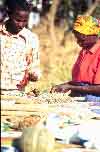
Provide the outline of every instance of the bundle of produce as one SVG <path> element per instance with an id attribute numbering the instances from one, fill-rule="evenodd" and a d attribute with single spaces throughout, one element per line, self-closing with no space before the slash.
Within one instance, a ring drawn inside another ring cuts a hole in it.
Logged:
<path id="1" fill-rule="evenodd" d="M 5 116 L 3 119 L 3 116 L 1 116 L 2 120 L 2 129 L 3 131 L 10 130 L 8 131 L 14 130 L 18 131 L 19 129 L 19 131 L 23 130 L 23 129 L 28 127 L 32 127 L 40 123 L 42 124 L 46 119 L 47 115 L 45 115 L 39 114 L 39 111 L 38 114 L 35 114 L 33 112 L 33 115 L 23 116 L 20 117 L 16 116 Z"/>

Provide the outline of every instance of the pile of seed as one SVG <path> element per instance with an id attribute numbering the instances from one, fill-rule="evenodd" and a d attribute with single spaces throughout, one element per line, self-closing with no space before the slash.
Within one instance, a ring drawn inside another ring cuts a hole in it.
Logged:
<path id="1" fill-rule="evenodd" d="M 34 98 L 36 99 L 38 103 L 46 103 L 50 104 L 59 103 L 63 103 L 72 102 L 73 101 L 71 97 L 69 96 L 67 95 L 69 94 L 63 93 L 43 93 L 41 94 L 37 97 Z"/>
<path id="2" fill-rule="evenodd" d="M 10 93 L 9 98 L 11 95 L 14 99 L 14 96 L 15 96 L 15 100 L 16 98 L 17 97 L 22 98 L 21 101 L 25 99 L 23 98 L 25 98 L 27 102 L 28 100 L 33 103 L 34 101 L 34 104 L 40 104 L 44 103 L 51 104 L 58 104 L 56 103 L 61 104 L 59 103 L 63 104 L 61 103 L 66 103 L 74 101 L 72 97 L 68 96 L 68 94 L 66 93 L 52 93 L 46 92 L 44 93 L 40 93 L 38 96 L 30 95 L 23 94 L 19 93 L 22 95 L 15 95 L 12 96 Z M 8 102 L 9 101 L 11 100 L 4 100 Z"/>

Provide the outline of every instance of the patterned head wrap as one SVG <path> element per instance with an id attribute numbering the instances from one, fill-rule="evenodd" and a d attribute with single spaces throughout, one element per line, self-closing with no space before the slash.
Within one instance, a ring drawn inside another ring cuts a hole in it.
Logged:
<path id="1" fill-rule="evenodd" d="M 78 16 L 74 24 L 74 28 L 73 29 L 78 32 L 82 34 L 89 35 L 99 35 L 100 37 L 100 19 L 97 19 L 91 16 Z"/>

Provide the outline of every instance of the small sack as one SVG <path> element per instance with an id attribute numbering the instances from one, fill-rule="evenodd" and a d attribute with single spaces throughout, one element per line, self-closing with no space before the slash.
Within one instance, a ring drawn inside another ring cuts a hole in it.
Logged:
<path id="1" fill-rule="evenodd" d="M 21 149 L 24 152 L 53 152 L 54 150 L 55 141 L 53 136 L 46 128 L 34 127 L 35 128 L 31 127 L 29 128 L 25 128 L 23 131 L 23 133 L 20 141 Z"/>

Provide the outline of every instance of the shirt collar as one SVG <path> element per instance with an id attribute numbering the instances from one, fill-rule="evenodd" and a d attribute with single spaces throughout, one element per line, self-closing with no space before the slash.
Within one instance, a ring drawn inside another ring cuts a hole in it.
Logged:
<path id="1" fill-rule="evenodd" d="M 95 45 L 89 50 L 91 53 L 95 53 L 100 47 L 100 39 L 98 39 Z"/>
<path id="2" fill-rule="evenodd" d="M 5 24 L 1 24 L 3 25 L 0 25 L 0 31 L 3 31 L 6 35 L 17 38 L 18 37 L 19 37 L 21 33 L 24 29 L 24 28 L 17 34 L 12 34 L 6 30 Z"/>
<path id="3" fill-rule="evenodd" d="M 10 33 L 6 30 L 5 24 L 1 25 L 0 26 L 0 31 L 1 31 L 6 35 L 13 38 L 17 38 L 16 39 L 20 37 L 20 38 L 24 39 L 24 40 L 26 44 L 26 38 L 21 34 L 22 32 L 25 28 L 22 29 L 19 33 L 14 35 Z"/>

